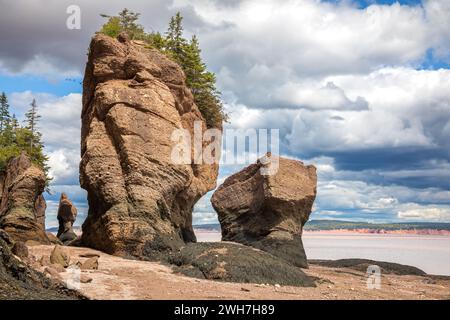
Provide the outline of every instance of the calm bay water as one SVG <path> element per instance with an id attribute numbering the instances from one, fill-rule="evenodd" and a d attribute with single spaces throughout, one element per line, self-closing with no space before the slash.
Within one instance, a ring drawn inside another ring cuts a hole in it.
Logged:
<path id="1" fill-rule="evenodd" d="M 362 258 L 381 261 L 394 262 L 414 266 L 419 268 L 430 274 L 450 275 L 450 236 L 422 235 L 404 235 L 382 234 L 332 234 L 310 233 L 304 233 L 303 240 L 305 249 L 309 259 L 328 259 L 333 260 L 347 258 Z M 196 230 L 198 241 L 220 241 L 220 233 L 216 232 L 204 232 Z"/>

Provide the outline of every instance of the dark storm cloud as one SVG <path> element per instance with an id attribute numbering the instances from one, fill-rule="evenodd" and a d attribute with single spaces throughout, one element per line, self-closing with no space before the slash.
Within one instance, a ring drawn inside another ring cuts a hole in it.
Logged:
<path id="1" fill-rule="evenodd" d="M 101 26 L 106 21 L 99 14 L 115 15 L 125 7 L 142 14 L 140 21 L 147 30 L 165 31 L 169 19 L 178 9 L 171 8 L 173 2 L 164 0 L 140 1 L 136 0 L 126 1 L 110 1 L 102 0 L 98 1 L 48 0 L 27 1 L 23 0 L 12 1 L 6 0 L 0 0 L 0 30 L 3 30 L 0 34 L 0 68 L 12 73 L 20 73 L 28 63 L 36 63 L 43 60 L 50 64 L 57 69 L 65 72 L 70 71 L 82 73 L 84 66 L 88 45 L 91 37 Z M 81 9 L 81 30 L 69 30 L 66 26 L 66 21 L 68 17 L 66 10 L 69 5 L 78 5 Z M 187 29 L 201 27 L 202 23 L 191 7 L 186 7 L 184 11 L 181 7 Z"/>

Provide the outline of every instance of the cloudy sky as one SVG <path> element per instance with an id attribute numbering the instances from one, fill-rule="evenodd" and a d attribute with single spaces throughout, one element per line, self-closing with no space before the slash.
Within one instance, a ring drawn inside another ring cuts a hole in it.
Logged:
<path id="1" fill-rule="evenodd" d="M 278 128 L 280 132 L 281 154 L 317 165 L 319 175 L 318 192 L 312 219 L 337 219 L 361 221 L 450 221 L 450 1 L 446 0 L 277 0 L 174 0 L 128 1 L 0 0 L 0 90 L 7 93 L 14 112 L 21 118 L 33 97 L 37 99 L 42 115 L 41 127 L 50 161 L 54 195 L 45 195 L 49 203 L 47 225 L 55 226 L 56 205 L 60 192 L 65 191 L 76 203 L 81 213 L 78 225 L 86 214 L 86 193 L 78 187 L 81 93 L 81 82 L 90 37 L 105 21 L 98 14 L 115 14 L 124 7 L 141 13 L 141 22 L 147 30 L 165 31 L 169 17 L 179 10 L 184 17 L 186 37 L 197 33 L 207 66 L 217 74 L 218 85 L 231 118 L 227 128 Z M 193 223 L 207 223 L 218 221 L 206 195 L 197 205 Z M 81 8 L 81 30 L 66 29 L 67 7 L 74 4 Z M 239 168 L 223 165 L 220 175 L 220 181 Z"/>

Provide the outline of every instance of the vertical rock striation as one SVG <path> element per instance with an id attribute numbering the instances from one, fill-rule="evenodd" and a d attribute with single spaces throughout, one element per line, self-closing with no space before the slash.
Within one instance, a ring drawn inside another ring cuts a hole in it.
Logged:
<path id="1" fill-rule="evenodd" d="M 82 244 L 110 253 L 154 257 L 160 252 L 177 248 L 186 242 L 196 242 L 192 227 L 192 209 L 198 199 L 216 186 L 218 165 L 181 165 L 172 162 L 171 155 L 174 143 L 171 139 L 172 132 L 177 129 L 186 129 L 193 135 L 195 121 L 200 121 L 202 129 L 206 129 L 205 122 L 193 100 L 193 96 L 185 84 L 185 77 L 180 67 L 158 51 L 127 39 L 122 33 L 117 40 L 98 33 L 91 41 L 83 85 L 83 96 L 80 180 L 81 186 L 88 191 L 89 212 L 83 227 Z"/>

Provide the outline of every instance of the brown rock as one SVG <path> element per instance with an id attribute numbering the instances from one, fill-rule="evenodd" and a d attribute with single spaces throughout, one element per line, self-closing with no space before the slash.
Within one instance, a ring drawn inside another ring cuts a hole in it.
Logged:
<path id="1" fill-rule="evenodd" d="M 44 225 L 46 204 L 42 194 L 45 188 L 46 179 L 44 171 L 33 163 L 24 151 L 20 156 L 13 158 L 9 161 L 3 174 L 0 174 L 0 194 L 1 198 L 0 203 L 0 228 L 4 229 L 14 241 L 23 241 L 32 240 L 37 241 L 43 244 L 49 244 Z"/>
<path id="2" fill-rule="evenodd" d="M 45 256 L 42 256 L 39 260 L 40 265 L 43 266 L 50 266 L 52 264 L 50 260 L 50 256 L 49 256 L 43 255 Z"/>
<path id="3" fill-rule="evenodd" d="M 35 269 L 41 268 L 35 264 L 31 253 L 26 264 L 16 257 L 11 251 L 8 244 L 0 236 L 0 300 L 51 300 L 74 299 L 87 299 L 76 291 L 70 290 L 58 281 L 53 281 L 40 272 Z M 6 310 L 2 307 L 2 311 Z"/>
<path id="4" fill-rule="evenodd" d="M 29 255 L 28 248 L 25 243 L 21 241 L 16 241 L 18 242 L 15 242 L 11 250 L 13 254 L 22 259 L 25 258 L 27 258 Z"/>
<path id="5" fill-rule="evenodd" d="M 233 241 L 252 246 L 268 252 L 301 267 L 307 267 L 307 262 L 301 238 L 303 226 L 309 217 L 316 194 L 316 168 L 312 166 L 306 166 L 299 161 L 272 156 L 263 158 L 255 164 L 249 166 L 226 179 L 213 195 L 211 201 L 214 208 L 218 213 L 222 229 L 222 240 Z M 266 171 L 274 174 L 264 174 Z"/>
<path id="6" fill-rule="evenodd" d="M 57 279 L 59 280 L 63 279 L 62 278 L 58 271 L 51 267 L 47 267 L 43 270 L 52 277 Z"/>
<path id="7" fill-rule="evenodd" d="M 65 193 L 62 193 L 60 199 L 57 217 L 59 223 L 59 227 L 57 236 L 61 242 L 66 243 L 76 239 L 78 237 L 73 230 L 73 225 L 76 220 L 77 214 L 77 209 L 69 199 Z"/>
<path id="8" fill-rule="evenodd" d="M 97 257 L 93 257 L 88 259 L 83 263 L 82 262 L 81 269 L 84 270 L 97 270 L 98 268 L 99 262 L 98 264 L 98 259 Z"/>
<path id="9" fill-rule="evenodd" d="M 53 264 L 58 264 L 65 268 L 69 266 L 70 261 L 70 257 L 69 256 L 62 246 L 58 245 L 56 245 L 53 250 L 50 256 L 50 262 Z"/>
<path id="10" fill-rule="evenodd" d="M 66 271 L 66 270 L 62 265 L 55 263 L 57 264 L 51 264 L 49 267 L 53 268 L 55 270 L 59 273 L 62 273 Z"/>
<path id="11" fill-rule="evenodd" d="M 200 121 L 201 127 L 206 130 L 206 124 L 193 100 L 190 90 L 186 87 L 184 74 L 178 65 L 156 50 L 137 45 L 123 37 L 119 41 L 98 33 L 91 41 L 83 86 L 82 136 L 80 172 L 81 186 L 88 191 L 89 210 L 87 219 L 83 225 L 82 241 L 84 245 L 114 254 L 155 257 L 162 251 L 177 249 L 186 242 L 196 241 L 192 226 L 192 208 L 199 198 L 215 187 L 218 171 L 218 165 L 186 165 L 174 164 L 170 158 L 175 142 L 170 138 L 174 129 L 185 129 L 193 133 L 195 121 Z"/>
<path id="12" fill-rule="evenodd" d="M 84 284 L 92 282 L 94 280 L 91 277 L 87 276 L 82 274 L 81 276 L 80 274 L 80 282 Z"/>
<path id="13" fill-rule="evenodd" d="M 34 240 L 28 240 L 24 243 L 29 247 L 42 245 L 43 244 L 39 242 Z"/>

